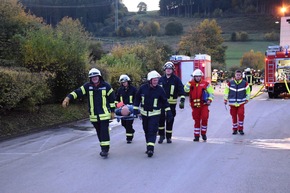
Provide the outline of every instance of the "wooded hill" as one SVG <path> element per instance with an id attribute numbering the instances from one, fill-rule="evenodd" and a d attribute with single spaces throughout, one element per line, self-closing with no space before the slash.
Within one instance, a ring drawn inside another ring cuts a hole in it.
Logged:
<path id="1" fill-rule="evenodd" d="M 64 0 L 19 0 L 26 7 L 26 11 L 36 15 L 38 17 L 42 17 L 46 23 L 54 26 L 61 21 L 62 18 L 67 16 L 81 21 L 85 28 L 96 36 L 101 36 L 116 35 L 115 31 L 117 23 L 124 24 L 124 17 L 128 15 L 128 10 L 122 2 L 122 0 L 71 0 L 70 1 Z M 282 7 L 282 2 L 290 4 L 290 0 L 283 1 L 281 0 L 193 0 L 160 0 L 159 3 L 160 7 L 159 16 L 173 16 L 189 18 L 208 18 L 231 17 L 239 17 L 244 15 L 265 16 L 273 16 L 275 17 L 280 14 L 278 8 Z M 132 33 L 132 37 L 137 34 Z M 116 5 L 116 1 L 118 1 L 117 7 Z M 118 22 L 114 21 L 118 18 Z M 115 16 L 117 12 L 118 17 Z"/>

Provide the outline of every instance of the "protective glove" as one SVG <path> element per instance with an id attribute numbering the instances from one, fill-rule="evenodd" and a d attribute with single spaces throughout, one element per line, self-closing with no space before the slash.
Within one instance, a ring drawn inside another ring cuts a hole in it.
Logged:
<path id="1" fill-rule="evenodd" d="M 179 104 L 179 108 L 182 109 L 184 109 L 184 102 L 180 102 Z"/>
<path id="2" fill-rule="evenodd" d="M 113 112 L 111 112 L 111 120 L 115 118 L 115 113 Z"/>
<path id="3" fill-rule="evenodd" d="M 227 104 L 227 100 L 225 98 L 224 103 L 226 106 Z"/>
<path id="4" fill-rule="evenodd" d="M 65 108 L 69 105 L 70 98 L 68 97 L 67 97 L 63 100 L 62 105 L 62 107 Z"/>
<path id="5" fill-rule="evenodd" d="M 212 101 L 211 100 L 207 100 L 207 105 L 210 105 Z"/>
<path id="6" fill-rule="evenodd" d="M 167 122 L 171 122 L 173 119 L 173 115 L 171 111 L 171 110 L 167 111 L 166 112 L 166 118 Z"/>

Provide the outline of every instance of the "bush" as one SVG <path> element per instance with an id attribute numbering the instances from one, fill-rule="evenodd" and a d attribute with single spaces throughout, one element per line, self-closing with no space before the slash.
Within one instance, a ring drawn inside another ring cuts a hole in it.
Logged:
<path id="1" fill-rule="evenodd" d="M 231 41 L 237 41 L 238 37 L 237 32 L 233 32 L 231 35 Z"/>
<path id="2" fill-rule="evenodd" d="M 239 35 L 240 37 L 240 41 L 248 41 L 249 40 L 248 33 L 243 31 L 242 32 L 241 31 Z"/>
<path id="3" fill-rule="evenodd" d="M 278 34 L 274 32 L 270 32 L 272 33 L 267 33 L 264 35 L 264 39 L 268 41 L 278 41 L 279 39 L 279 34 Z"/>
<path id="4" fill-rule="evenodd" d="M 233 32 L 231 35 L 231 41 L 247 41 L 249 40 L 249 36 L 247 32 L 243 31 L 239 32 Z"/>
<path id="5" fill-rule="evenodd" d="M 222 9 L 217 8 L 217 10 L 216 8 L 213 12 L 213 17 L 222 17 L 223 16 L 223 12 Z"/>
<path id="6" fill-rule="evenodd" d="M 156 21 L 152 21 L 148 23 L 143 23 L 139 24 L 139 30 L 143 35 L 148 36 L 155 36 L 159 34 L 160 30 L 160 24 Z"/>
<path id="7" fill-rule="evenodd" d="M 31 111 L 35 110 L 36 105 L 43 103 L 45 99 L 50 96 L 50 90 L 46 83 L 46 78 L 43 74 L 37 73 L 31 73 L 27 71 L 23 68 L 19 69 L 0 68 L 0 113 L 4 113 L 9 110 L 15 108 L 23 108 Z"/>
<path id="8" fill-rule="evenodd" d="M 172 21 L 174 22 L 169 22 L 165 27 L 165 34 L 170 36 L 171 35 L 179 35 L 183 33 L 183 27 L 181 23 L 179 22 L 178 22 Z"/>

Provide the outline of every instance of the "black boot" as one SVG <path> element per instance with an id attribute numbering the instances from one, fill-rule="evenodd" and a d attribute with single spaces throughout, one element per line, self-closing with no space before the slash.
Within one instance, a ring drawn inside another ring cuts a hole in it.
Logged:
<path id="1" fill-rule="evenodd" d="M 100 154 L 101 157 L 106 158 L 108 157 L 108 152 L 104 151 L 101 151 Z"/>
<path id="2" fill-rule="evenodd" d="M 199 136 L 194 136 L 196 137 L 192 140 L 195 142 L 198 142 L 199 140 Z"/>
<path id="3" fill-rule="evenodd" d="M 154 153 L 152 150 L 147 150 L 147 153 L 148 157 L 152 157 Z"/>
<path id="4" fill-rule="evenodd" d="M 232 134 L 235 135 L 238 133 L 237 130 L 234 130 Z"/>
<path id="5" fill-rule="evenodd" d="M 207 136 L 204 134 L 203 136 L 202 134 L 202 138 L 205 142 L 207 140 Z"/>
<path id="6" fill-rule="evenodd" d="M 241 135 L 245 135 L 244 134 L 243 130 L 239 130 L 239 132 Z"/>
<path id="7" fill-rule="evenodd" d="M 164 136 L 160 136 L 158 143 L 161 144 L 162 144 L 165 138 Z"/>
<path id="8" fill-rule="evenodd" d="M 172 143 L 172 142 L 171 138 L 167 138 L 167 143 Z"/>

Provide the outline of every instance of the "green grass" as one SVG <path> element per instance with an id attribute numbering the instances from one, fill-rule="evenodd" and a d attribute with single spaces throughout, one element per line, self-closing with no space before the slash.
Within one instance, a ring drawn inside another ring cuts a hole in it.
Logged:
<path id="1" fill-rule="evenodd" d="M 245 52 L 248 52 L 252 50 L 255 52 L 259 52 L 257 51 L 264 53 L 269 45 L 275 45 L 279 44 L 278 42 L 266 41 L 248 41 L 246 42 L 225 42 L 224 45 L 228 46 L 227 50 L 226 51 L 226 63 L 227 69 L 232 66 L 234 65 L 238 65 L 240 64 L 240 60 Z"/>

